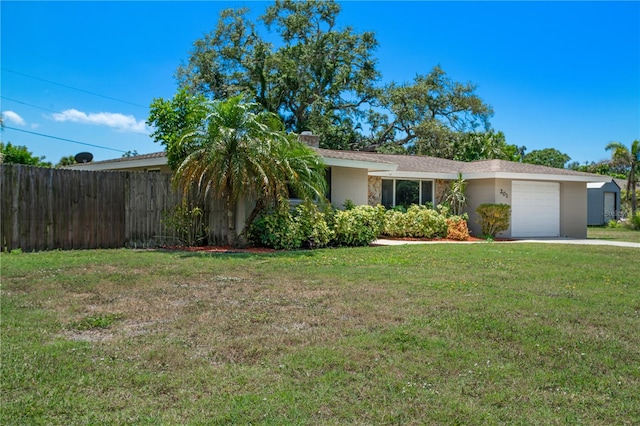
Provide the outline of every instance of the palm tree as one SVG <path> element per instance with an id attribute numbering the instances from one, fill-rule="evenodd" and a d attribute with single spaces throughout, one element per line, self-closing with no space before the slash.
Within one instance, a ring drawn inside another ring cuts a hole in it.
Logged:
<path id="1" fill-rule="evenodd" d="M 195 185 L 201 194 L 223 200 L 226 212 L 225 219 L 228 244 L 236 244 L 236 235 L 234 227 L 234 212 L 238 200 L 248 198 L 256 199 L 256 206 L 247 221 L 247 225 L 262 210 L 275 203 L 281 203 L 288 199 L 288 188 L 293 187 L 301 197 L 323 197 L 325 185 L 324 168 L 319 156 L 310 148 L 298 141 L 297 136 L 285 134 L 283 125 L 278 115 L 259 110 L 259 105 L 254 103 L 243 103 L 239 96 L 225 101 L 218 101 L 208 104 L 210 112 L 198 128 L 191 131 L 181 138 L 179 148 L 190 147 L 191 151 L 179 166 L 174 176 L 174 183 L 185 191 Z"/>
<path id="2" fill-rule="evenodd" d="M 56 163 L 55 168 L 58 168 L 63 167 L 77 163 L 74 156 L 72 155 L 68 155 L 70 156 L 65 156 L 61 158 L 57 164 Z"/>
<path id="3" fill-rule="evenodd" d="M 631 198 L 632 218 L 635 217 L 637 209 L 636 187 L 640 177 L 640 140 L 634 140 L 629 148 L 619 142 L 611 142 L 604 148 L 607 150 L 612 150 L 612 161 L 614 165 L 619 165 L 624 167 L 628 170 L 627 187 L 627 199 Z"/>

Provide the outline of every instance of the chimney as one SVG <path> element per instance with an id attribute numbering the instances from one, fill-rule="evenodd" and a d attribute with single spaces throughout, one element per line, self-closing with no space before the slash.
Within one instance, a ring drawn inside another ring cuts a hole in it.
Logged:
<path id="1" fill-rule="evenodd" d="M 304 143 L 313 148 L 319 148 L 319 136 L 311 134 L 313 133 L 309 131 L 303 131 L 299 136 L 299 140 Z"/>

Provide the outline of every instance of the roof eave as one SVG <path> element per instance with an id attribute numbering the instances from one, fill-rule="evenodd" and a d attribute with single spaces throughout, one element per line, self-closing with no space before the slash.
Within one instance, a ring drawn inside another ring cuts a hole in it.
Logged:
<path id="1" fill-rule="evenodd" d="M 75 164 L 65 167 L 66 169 L 96 171 L 111 170 L 118 170 L 136 168 L 140 168 L 159 167 L 167 165 L 167 157 L 154 157 L 156 158 L 134 159 L 123 161 L 122 160 L 116 161 L 107 161 L 92 163 L 81 163 Z"/>
<path id="2" fill-rule="evenodd" d="M 385 171 L 395 171 L 398 166 L 397 164 L 387 163 L 372 162 L 359 160 L 341 159 L 328 157 L 321 157 L 325 165 L 331 167 L 340 167 L 361 169 L 365 169 L 370 172 Z"/>
<path id="3" fill-rule="evenodd" d="M 387 177 L 391 178 L 418 179 L 457 179 L 460 173 L 456 172 L 425 172 L 403 171 L 397 171 L 386 171 L 370 172 L 369 174 L 372 176 Z"/>
<path id="4" fill-rule="evenodd" d="M 493 178 L 498 179 L 525 180 L 550 181 L 579 182 L 589 183 L 598 182 L 602 182 L 606 183 L 611 181 L 611 177 L 596 175 L 571 175 L 557 174 L 535 173 L 500 172 L 473 172 L 469 173 L 463 173 L 463 178 L 469 180 Z"/>

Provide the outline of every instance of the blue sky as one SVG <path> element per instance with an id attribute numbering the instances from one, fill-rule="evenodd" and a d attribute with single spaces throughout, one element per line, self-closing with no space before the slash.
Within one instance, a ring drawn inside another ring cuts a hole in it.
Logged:
<path id="1" fill-rule="evenodd" d="M 384 83 L 412 81 L 416 74 L 427 74 L 437 63 L 455 80 L 477 84 L 477 93 L 496 110 L 491 127 L 504 132 L 508 143 L 527 146 L 527 151 L 552 147 L 561 150 L 577 162 L 596 161 L 609 157 L 603 146 L 615 139 L 627 145 L 640 137 L 640 2 L 352 2 L 343 2 L 339 26 L 351 26 L 360 31 L 374 31 L 380 44 L 377 56 Z M 257 17 L 269 3 L 248 1 L 242 2 L 17 2 L 1 1 L 1 109 L 6 127 L 1 141 L 27 146 L 33 153 L 55 163 L 62 157 L 90 150 L 97 161 L 121 156 L 124 151 L 135 150 L 141 154 L 159 151 L 163 148 L 152 141 L 145 123 L 152 98 L 171 98 L 177 88 L 173 75 L 180 62 L 186 61 L 193 42 L 215 27 L 220 9 L 247 5 Z M 98 146 L 89 146 L 39 135 L 47 135 Z"/>

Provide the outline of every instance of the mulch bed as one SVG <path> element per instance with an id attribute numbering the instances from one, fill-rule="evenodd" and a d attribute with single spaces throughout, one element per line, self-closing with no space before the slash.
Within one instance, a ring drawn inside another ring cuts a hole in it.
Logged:
<path id="1" fill-rule="evenodd" d="M 463 240 L 463 241 L 451 239 L 441 238 L 427 238 L 397 237 L 387 237 L 381 238 L 386 240 L 401 241 L 413 241 L 436 242 L 444 242 L 442 243 L 453 242 L 457 243 L 464 242 L 473 242 L 484 241 L 484 239 L 470 236 L 467 240 Z"/>
<path id="2" fill-rule="evenodd" d="M 282 251 L 269 248 L 259 247 L 252 247 L 238 248 L 230 246 L 162 246 L 160 250 L 173 251 L 198 252 L 211 253 L 252 253 L 257 254 L 272 253 Z M 438 239 L 416 238 L 404 237 L 406 238 L 383 238 L 388 240 L 405 241 L 415 241 L 434 242 L 449 243 L 474 242 L 485 241 L 482 238 L 472 237 L 465 241 L 437 238 Z M 512 241 L 508 239 L 498 239 L 498 238 L 493 241 Z M 380 246 L 380 244 L 372 244 L 372 246 Z"/>
<path id="3" fill-rule="evenodd" d="M 230 246 L 163 246 L 160 250 L 175 251 L 197 252 L 214 253 L 271 253 L 279 251 L 274 249 L 261 247 L 254 247 L 238 248 Z"/>

